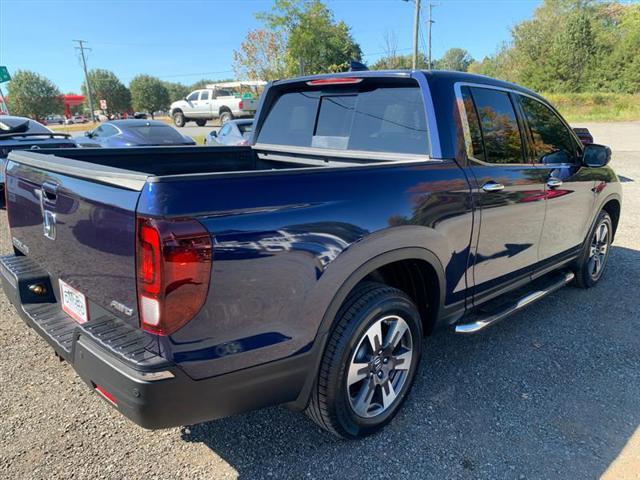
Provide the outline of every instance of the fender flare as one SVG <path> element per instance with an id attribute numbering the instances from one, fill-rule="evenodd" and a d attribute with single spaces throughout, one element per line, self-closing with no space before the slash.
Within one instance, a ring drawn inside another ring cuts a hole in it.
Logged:
<path id="1" fill-rule="evenodd" d="M 415 246 L 405 246 L 385 251 L 380 251 L 373 255 L 367 260 L 359 264 L 340 284 L 332 298 L 324 310 L 317 334 L 309 351 L 308 364 L 309 372 L 296 400 L 288 404 L 289 408 L 300 411 L 306 407 L 316 380 L 321 361 L 329 335 L 334 325 L 337 312 L 348 295 L 355 286 L 368 275 L 383 265 L 402 260 L 418 259 L 428 262 L 434 269 L 438 278 L 439 290 L 439 303 L 436 314 L 441 310 L 444 305 L 446 289 L 446 279 L 442 263 L 434 251 L 425 247 Z M 355 244 L 354 250 L 359 246 L 361 251 L 368 246 Z M 420 228 L 435 234 L 433 230 L 413 226 L 408 228 Z"/>

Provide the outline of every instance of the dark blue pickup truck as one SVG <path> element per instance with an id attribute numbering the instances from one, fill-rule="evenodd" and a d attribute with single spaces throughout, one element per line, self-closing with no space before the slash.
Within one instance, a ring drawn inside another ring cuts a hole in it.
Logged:
<path id="1" fill-rule="evenodd" d="M 478 332 L 569 283 L 589 288 L 601 280 L 620 215 L 621 187 L 609 164 L 610 149 L 594 144 L 584 146 L 554 108 L 532 91 L 490 78 L 461 73 L 406 71 L 398 72 L 363 72 L 298 78 L 271 83 L 262 98 L 250 147 L 169 147 L 99 150 L 12 151 L 6 167 L 8 216 L 15 253 L 0 260 L 4 290 L 21 315 L 94 390 L 132 421 L 151 429 L 194 423 L 276 404 L 306 411 L 320 426 L 347 439 L 370 434 L 392 420 L 410 390 L 423 351 L 422 337 L 443 326 L 463 335 Z"/>

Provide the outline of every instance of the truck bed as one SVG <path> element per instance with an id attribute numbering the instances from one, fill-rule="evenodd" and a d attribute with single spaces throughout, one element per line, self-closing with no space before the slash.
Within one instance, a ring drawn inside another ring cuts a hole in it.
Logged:
<path id="1" fill-rule="evenodd" d="M 233 147 L 211 146 L 176 147 L 55 149 L 42 149 L 35 151 L 19 151 L 11 152 L 9 159 L 25 165 L 78 178 L 83 178 L 140 192 L 150 178 L 249 172 L 267 172 L 277 170 L 341 167 L 383 164 L 391 162 L 407 162 L 424 161 L 426 157 L 411 155 L 396 156 L 373 152 L 339 152 L 317 149 L 291 148 L 282 147 L 282 151 L 245 146 Z"/>

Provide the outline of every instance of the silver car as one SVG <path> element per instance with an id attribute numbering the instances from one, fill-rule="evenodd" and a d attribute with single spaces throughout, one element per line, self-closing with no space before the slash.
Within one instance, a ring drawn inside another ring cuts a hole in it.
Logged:
<path id="1" fill-rule="evenodd" d="M 253 119 L 241 119 L 226 122 L 217 132 L 215 130 L 210 132 L 205 138 L 205 145 L 225 145 L 229 146 L 246 145 L 250 144 L 252 130 L 253 130 Z"/>

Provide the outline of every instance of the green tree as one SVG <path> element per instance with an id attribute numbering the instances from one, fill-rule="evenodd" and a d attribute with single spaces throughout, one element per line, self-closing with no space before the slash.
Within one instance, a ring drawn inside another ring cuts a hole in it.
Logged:
<path id="1" fill-rule="evenodd" d="M 129 91 L 126 86 L 122 83 L 114 73 L 108 70 L 100 69 L 95 69 L 88 72 L 89 81 L 91 86 L 91 89 L 95 103 L 94 107 L 99 109 L 99 100 L 106 100 L 107 104 L 107 111 L 119 113 L 129 111 L 131 106 L 131 96 Z M 86 82 L 82 83 L 82 94 L 88 96 Z"/>
<path id="2" fill-rule="evenodd" d="M 233 68 L 235 73 L 238 78 L 254 80 L 274 80 L 282 78 L 286 76 L 286 45 L 282 32 L 263 29 L 257 29 L 248 32 L 245 40 L 241 45 L 240 50 L 233 51 Z"/>
<path id="3" fill-rule="evenodd" d="M 169 95 L 170 102 L 172 102 L 183 99 L 192 91 L 191 87 L 177 82 L 163 82 L 163 84 L 167 90 Z"/>
<path id="4" fill-rule="evenodd" d="M 464 72 L 468 70 L 469 66 L 474 60 L 467 50 L 459 48 L 452 48 L 447 50 L 441 58 L 435 62 L 435 68 L 443 70 L 451 70 Z"/>
<path id="5" fill-rule="evenodd" d="M 59 88 L 48 79 L 34 72 L 23 70 L 19 70 L 13 75 L 8 87 L 8 102 L 11 114 L 19 116 L 23 116 L 30 117 L 34 119 L 41 119 L 50 114 L 58 114 L 63 112 L 63 102 Z"/>
<path id="6" fill-rule="evenodd" d="M 501 47 L 496 54 L 470 65 L 469 70 L 522 84 L 535 90 L 551 92 L 618 92 L 635 93 L 640 91 L 640 5 L 612 1 L 604 2 L 593 0 L 546 0 L 535 11 L 533 17 L 514 26 L 511 42 Z"/>
<path id="7" fill-rule="evenodd" d="M 354 40 L 346 23 L 342 21 L 336 22 L 330 9 L 321 0 L 276 0 L 272 12 L 259 14 L 258 18 L 264 21 L 269 28 L 281 33 L 286 41 L 286 74 L 292 76 L 296 75 L 302 70 L 307 74 L 313 74 L 348 70 L 350 60 L 361 60 L 362 53 L 360 47 Z"/>
<path id="8" fill-rule="evenodd" d="M 147 75 L 137 75 L 131 82 L 129 87 L 131 94 L 132 105 L 135 110 L 148 112 L 154 119 L 154 111 L 167 109 L 170 103 L 169 93 L 162 81 L 155 77 Z"/>

